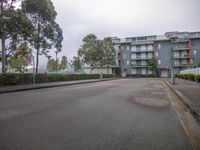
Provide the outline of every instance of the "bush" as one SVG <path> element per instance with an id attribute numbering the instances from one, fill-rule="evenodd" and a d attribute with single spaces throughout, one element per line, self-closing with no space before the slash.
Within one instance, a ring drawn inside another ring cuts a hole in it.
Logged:
<path id="1" fill-rule="evenodd" d="M 199 75 L 189 74 L 177 74 L 176 77 L 182 79 L 194 81 L 200 82 L 200 73 Z"/>
<path id="2" fill-rule="evenodd" d="M 37 74 L 35 75 L 36 83 L 37 83 L 55 82 L 56 81 L 68 81 L 77 80 L 94 79 L 99 79 L 100 77 L 100 75 L 98 74 Z M 33 83 L 33 74 L 0 74 L 0 85 L 8 85 L 25 84 L 29 84 Z M 113 78 L 113 75 L 111 74 L 105 74 L 104 73 L 103 78 Z"/>
<path id="3" fill-rule="evenodd" d="M 197 82 L 200 82 L 200 74 L 196 75 L 195 74 L 195 78 Z"/>

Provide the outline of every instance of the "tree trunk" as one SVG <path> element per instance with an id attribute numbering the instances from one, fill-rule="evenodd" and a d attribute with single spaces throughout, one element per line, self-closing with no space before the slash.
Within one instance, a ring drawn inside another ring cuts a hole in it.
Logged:
<path id="1" fill-rule="evenodd" d="M 57 75 L 58 67 L 58 57 L 57 59 L 58 52 L 56 52 L 56 73 Z"/>
<path id="2" fill-rule="evenodd" d="M 6 73 L 6 57 L 5 44 L 5 37 L 3 34 L 2 39 L 2 73 Z"/>
<path id="3" fill-rule="evenodd" d="M 109 74 L 109 66 L 107 64 L 107 74 Z"/>
<path id="4" fill-rule="evenodd" d="M 37 36 L 37 47 L 36 60 L 36 75 L 38 72 L 39 61 L 39 57 L 40 43 L 40 24 L 38 21 L 38 29 L 37 33 L 38 31 Z"/>

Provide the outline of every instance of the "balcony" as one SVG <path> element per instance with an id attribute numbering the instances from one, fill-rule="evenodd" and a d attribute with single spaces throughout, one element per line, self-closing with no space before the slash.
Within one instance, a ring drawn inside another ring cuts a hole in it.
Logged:
<path id="1" fill-rule="evenodd" d="M 190 49 L 189 47 L 183 47 L 176 46 L 172 47 L 172 50 L 175 51 L 186 51 Z"/>
<path id="2" fill-rule="evenodd" d="M 131 67 L 134 68 L 146 68 L 151 67 L 149 65 L 145 64 L 132 64 Z"/>
<path id="3" fill-rule="evenodd" d="M 188 55 L 182 55 L 180 56 L 173 56 L 173 59 L 187 59 L 192 57 Z"/>
<path id="4" fill-rule="evenodd" d="M 140 45 L 149 44 L 153 44 L 153 41 L 149 41 L 145 40 L 143 41 L 134 41 L 130 44 L 133 45 Z"/>
<path id="5" fill-rule="evenodd" d="M 148 60 L 154 58 L 152 57 L 132 57 L 131 60 Z"/>
<path id="6" fill-rule="evenodd" d="M 193 65 L 191 64 L 174 64 L 174 67 L 191 67 Z"/>
<path id="7" fill-rule="evenodd" d="M 140 51 L 131 51 L 131 53 L 151 53 L 155 51 L 153 50 L 144 50 Z"/>
<path id="8" fill-rule="evenodd" d="M 172 43 L 182 43 L 189 42 L 189 39 L 174 39 L 176 40 L 171 40 Z"/>

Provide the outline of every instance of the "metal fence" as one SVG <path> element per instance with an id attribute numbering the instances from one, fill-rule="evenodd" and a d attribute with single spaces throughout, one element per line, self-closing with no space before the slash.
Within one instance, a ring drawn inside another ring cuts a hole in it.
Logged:
<path id="1" fill-rule="evenodd" d="M 180 74 L 200 74 L 200 67 L 198 68 L 191 69 L 180 71 Z"/>

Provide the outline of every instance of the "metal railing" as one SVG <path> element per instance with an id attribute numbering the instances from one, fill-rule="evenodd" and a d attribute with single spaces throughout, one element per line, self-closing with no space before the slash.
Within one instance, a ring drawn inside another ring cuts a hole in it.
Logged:
<path id="1" fill-rule="evenodd" d="M 180 70 L 180 74 L 200 74 L 200 67 L 198 68 L 189 69 L 181 71 Z"/>

